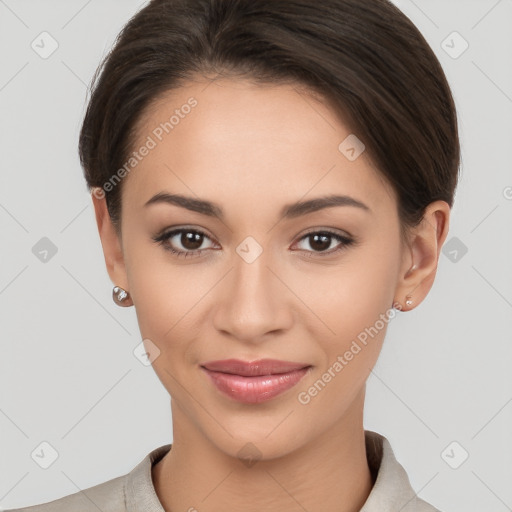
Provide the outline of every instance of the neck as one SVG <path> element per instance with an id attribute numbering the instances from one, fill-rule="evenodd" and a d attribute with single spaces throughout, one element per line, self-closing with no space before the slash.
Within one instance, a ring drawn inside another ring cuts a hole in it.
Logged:
<path id="1" fill-rule="evenodd" d="M 374 483 L 367 462 L 362 416 L 364 396 L 350 411 L 328 430 L 321 433 L 306 445 L 286 455 L 270 460 L 262 459 L 253 464 L 243 464 L 238 458 L 230 456 L 220 450 L 195 427 L 179 407 L 173 407 L 173 429 L 174 437 L 171 450 L 153 467 L 152 474 L 156 492 L 166 512 L 187 511 L 211 512 L 221 510 L 225 512 L 238 512 L 300 510 L 330 512 L 359 512 L 367 498 Z"/>

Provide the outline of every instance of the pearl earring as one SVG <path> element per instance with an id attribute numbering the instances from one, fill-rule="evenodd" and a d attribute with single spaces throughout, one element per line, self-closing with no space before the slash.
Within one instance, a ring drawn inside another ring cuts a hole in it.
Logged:
<path id="1" fill-rule="evenodd" d="M 116 286 L 114 286 L 112 293 L 113 299 L 116 304 L 123 307 L 130 306 L 131 304 L 127 303 L 131 301 L 126 301 L 129 297 L 129 292 L 120 287 Z"/>

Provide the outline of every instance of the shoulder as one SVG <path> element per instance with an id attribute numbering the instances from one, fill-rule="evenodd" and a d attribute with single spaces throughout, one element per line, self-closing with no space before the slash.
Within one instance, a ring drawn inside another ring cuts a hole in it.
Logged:
<path id="1" fill-rule="evenodd" d="M 154 449 L 149 453 L 128 473 L 61 498 L 46 503 L 15 509 L 3 510 L 2 512 L 124 512 L 128 510 L 149 509 L 163 511 L 160 505 L 152 483 L 152 466 L 171 449 L 171 443 Z"/>
<path id="2" fill-rule="evenodd" d="M 411 485 L 407 474 L 404 468 L 397 459 L 387 438 L 378 433 L 366 429 L 365 438 L 368 463 L 374 479 L 374 485 L 367 500 L 360 512 L 392 512 L 398 510 L 402 512 L 442 512 L 419 497 Z"/>
<path id="3" fill-rule="evenodd" d="M 425 501 L 415 496 L 400 512 L 441 512 L 441 511 Z"/>
<path id="4" fill-rule="evenodd" d="M 95 512 L 99 510 L 103 512 L 123 512 L 126 510 L 125 505 L 125 486 L 126 474 L 78 492 L 46 503 L 15 509 L 4 510 L 3 512 Z"/>

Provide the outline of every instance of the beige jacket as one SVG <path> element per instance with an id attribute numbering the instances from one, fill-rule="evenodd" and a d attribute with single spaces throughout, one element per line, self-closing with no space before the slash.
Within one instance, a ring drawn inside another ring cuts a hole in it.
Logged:
<path id="1" fill-rule="evenodd" d="M 165 512 L 157 496 L 152 482 L 151 469 L 171 448 L 171 443 L 152 450 L 133 470 L 126 474 L 78 492 L 47 503 L 16 509 L 11 509 L 3 512 Z M 365 434 L 368 463 L 371 470 L 377 477 L 370 494 L 360 512 L 441 512 L 418 497 L 411 486 L 405 470 L 397 460 L 387 439 L 378 433 L 366 430 Z"/>

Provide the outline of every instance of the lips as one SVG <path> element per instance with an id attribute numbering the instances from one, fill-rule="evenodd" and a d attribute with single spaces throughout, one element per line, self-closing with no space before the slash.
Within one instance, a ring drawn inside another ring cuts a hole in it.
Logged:
<path id="1" fill-rule="evenodd" d="M 234 359 L 207 362 L 201 365 L 209 370 L 219 372 L 244 376 L 258 376 L 278 374 L 282 374 L 307 367 L 307 364 L 269 359 L 263 359 L 251 362 Z"/>
<path id="2" fill-rule="evenodd" d="M 201 365 L 202 370 L 209 376 L 210 380 L 219 391 L 233 399 L 245 403 L 258 403 L 269 400 L 295 386 L 307 373 L 311 366 L 301 363 L 269 359 L 263 359 L 250 362 L 234 359 L 211 361 Z"/>

